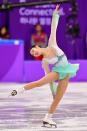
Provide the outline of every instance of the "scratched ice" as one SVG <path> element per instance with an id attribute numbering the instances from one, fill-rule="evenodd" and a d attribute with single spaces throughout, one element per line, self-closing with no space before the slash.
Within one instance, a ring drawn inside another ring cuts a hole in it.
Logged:
<path id="1" fill-rule="evenodd" d="M 57 124 L 58 128 L 50 129 L 52 128 L 45 128 L 41 127 L 42 125 L 42 120 L 44 116 L 47 112 L 52 101 L 52 98 L 50 89 L 48 85 L 46 85 L 42 87 L 28 91 L 21 95 L 18 95 L 14 97 L 8 97 L 11 90 L 18 88 L 24 85 L 20 84 L 6 84 L 2 83 L 4 84 L 0 84 L 0 131 L 20 131 L 18 130 L 25 131 L 87 131 L 87 83 L 70 83 L 66 92 L 62 100 L 53 117 L 54 121 L 58 123 Z"/>

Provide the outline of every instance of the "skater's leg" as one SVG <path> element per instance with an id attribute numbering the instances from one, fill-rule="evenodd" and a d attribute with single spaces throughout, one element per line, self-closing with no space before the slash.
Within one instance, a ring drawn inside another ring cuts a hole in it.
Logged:
<path id="1" fill-rule="evenodd" d="M 36 87 L 39 87 L 45 84 L 49 83 L 53 81 L 58 80 L 58 73 L 54 72 L 51 72 L 49 73 L 45 76 L 39 80 L 38 81 L 32 82 L 24 86 L 25 91 L 26 90 L 29 90 Z"/>
<path id="2" fill-rule="evenodd" d="M 52 116 L 55 111 L 57 106 L 62 98 L 67 88 L 69 77 L 68 75 L 66 78 L 60 81 L 59 80 L 59 84 L 57 90 L 56 95 L 49 110 L 48 112 L 45 116 L 43 120 L 43 124 L 46 125 L 44 124 L 55 125 L 56 127 L 56 123 L 53 121 L 52 120 Z"/>
<path id="3" fill-rule="evenodd" d="M 60 81 L 59 82 L 59 83 L 56 94 L 55 99 L 53 101 L 51 106 L 49 110 L 49 114 L 53 114 L 55 112 L 56 108 L 63 96 L 67 88 L 69 79 L 69 74 L 66 78 Z"/>
<path id="4" fill-rule="evenodd" d="M 51 72 L 49 73 L 41 79 L 37 81 L 33 82 L 32 82 L 28 84 L 23 87 L 16 89 L 18 90 L 13 90 L 11 94 L 13 96 L 17 95 L 17 93 L 22 93 L 26 90 L 28 90 L 32 89 L 36 87 L 39 87 L 45 84 L 49 83 L 53 81 L 58 80 L 58 73 L 54 72 Z"/>

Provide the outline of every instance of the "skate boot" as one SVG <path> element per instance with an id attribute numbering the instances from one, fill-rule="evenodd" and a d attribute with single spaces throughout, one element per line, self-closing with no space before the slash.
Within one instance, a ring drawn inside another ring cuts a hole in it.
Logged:
<path id="1" fill-rule="evenodd" d="M 15 90 L 14 89 L 11 93 L 11 96 L 13 96 L 17 95 L 17 91 Z"/>
<path id="2" fill-rule="evenodd" d="M 16 89 L 18 90 L 14 90 L 11 92 L 11 96 L 14 96 L 18 94 L 18 93 L 21 94 L 23 93 L 25 89 L 22 87 L 20 88 Z"/>
<path id="3" fill-rule="evenodd" d="M 51 119 L 53 118 L 46 118 L 48 119 L 44 119 L 43 122 L 43 126 L 41 127 L 46 127 L 51 128 L 53 127 L 57 128 L 57 124 Z"/>

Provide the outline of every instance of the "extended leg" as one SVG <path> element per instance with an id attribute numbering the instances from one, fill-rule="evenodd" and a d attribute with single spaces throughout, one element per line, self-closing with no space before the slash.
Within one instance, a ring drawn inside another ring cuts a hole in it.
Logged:
<path id="1" fill-rule="evenodd" d="M 24 87 L 25 90 L 27 90 L 37 87 L 39 87 L 45 84 L 49 83 L 53 81 L 58 80 L 58 73 L 54 72 L 51 72 L 49 73 L 45 76 L 39 80 L 34 82 L 32 82 L 28 84 L 25 86 Z"/>
<path id="2" fill-rule="evenodd" d="M 16 89 L 18 90 L 13 90 L 11 94 L 13 96 L 17 95 L 17 93 L 22 93 L 23 91 L 32 89 L 36 87 L 39 87 L 46 84 L 56 80 L 58 80 L 58 73 L 54 72 L 51 72 L 45 76 L 41 79 L 37 81 L 33 82 L 32 82 L 28 84 L 23 87 Z"/>

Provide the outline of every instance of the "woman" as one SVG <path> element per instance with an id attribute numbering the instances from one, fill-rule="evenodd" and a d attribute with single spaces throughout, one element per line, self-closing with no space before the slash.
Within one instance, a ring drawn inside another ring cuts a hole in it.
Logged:
<path id="1" fill-rule="evenodd" d="M 34 56 L 36 56 L 43 55 L 43 59 L 42 64 L 43 62 L 43 67 L 45 71 L 47 74 L 41 79 L 37 81 L 33 82 L 30 83 L 26 85 L 22 88 L 21 86 L 21 88 L 17 90 L 13 90 L 11 94 L 11 95 L 15 95 L 20 92 L 24 92 L 23 91 L 32 89 L 36 87 L 40 87 L 41 86 L 48 83 L 52 84 L 53 81 L 59 80 L 59 82 L 57 90 L 50 108 L 48 112 L 45 116 L 43 120 L 43 125 L 49 125 L 57 127 L 57 124 L 52 120 L 52 116 L 55 111 L 57 106 L 62 98 L 67 88 L 69 82 L 69 78 L 75 76 L 76 73 L 79 68 L 79 64 L 72 64 L 68 63 L 68 62 L 67 58 L 62 50 L 57 46 L 56 37 L 56 32 L 59 19 L 59 14 L 58 16 L 59 9 L 59 5 L 57 5 L 55 10 L 54 11 L 52 21 L 51 28 L 51 32 L 47 48 L 41 48 L 37 46 L 36 47 L 31 49 L 30 53 Z M 48 64 L 53 64 L 53 68 L 52 72 L 49 71 Z"/>
<path id="2" fill-rule="evenodd" d="M 44 49 L 47 45 L 47 36 L 45 32 L 43 31 L 42 27 L 39 23 L 35 25 L 35 32 L 32 34 L 31 39 L 31 43 L 32 47 L 34 47 L 38 45 L 39 47 L 43 48 L 44 46 Z M 42 60 L 43 58 L 42 54 L 41 56 L 34 56 L 34 59 L 37 60 Z"/>
<path id="3" fill-rule="evenodd" d="M 7 26 L 3 26 L 2 28 L 1 26 L 0 33 L 0 38 L 3 39 L 9 39 L 10 37 L 8 33 L 8 31 L 6 27 Z"/>

